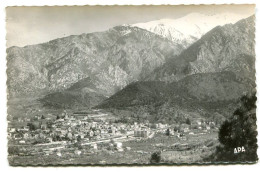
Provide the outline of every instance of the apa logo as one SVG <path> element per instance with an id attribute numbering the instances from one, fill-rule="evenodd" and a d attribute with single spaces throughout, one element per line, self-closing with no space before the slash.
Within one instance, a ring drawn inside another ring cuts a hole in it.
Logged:
<path id="1" fill-rule="evenodd" d="M 235 154 L 243 152 L 245 152 L 245 149 L 243 145 L 242 147 L 240 147 L 234 148 L 234 152 Z"/>

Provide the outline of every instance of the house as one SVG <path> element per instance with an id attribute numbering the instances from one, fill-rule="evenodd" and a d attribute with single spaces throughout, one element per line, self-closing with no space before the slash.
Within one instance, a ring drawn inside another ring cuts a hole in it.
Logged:
<path id="1" fill-rule="evenodd" d="M 94 132 L 94 136 L 97 136 L 101 133 L 97 130 L 95 131 Z"/>
<path id="2" fill-rule="evenodd" d="M 122 134 L 126 134 L 127 132 L 125 129 L 121 129 L 120 132 Z"/>
<path id="3" fill-rule="evenodd" d="M 35 134 L 34 137 L 35 139 L 39 138 L 40 135 L 39 134 Z"/>
<path id="4" fill-rule="evenodd" d="M 108 133 L 111 133 L 113 136 L 116 132 L 116 131 L 115 127 L 111 127 L 108 129 Z"/>
<path id="5" fill-rule="evenodd" d="M 91 148 L 95 149 L 95 150 L 99 149 L 97 147 L 97 144 L 95 143 L 93 144 L 91 144 Z"/>
<path id="6" fill-rule="evenodd" d="M 107 134 L 107 132 L 103 129 L 101 129 L 100 133 L 103 134 Z"/>
<path id="7" fill-rule="evenodd" d="M 10 131 L 8 132 L 12 133 L 16 131 L 16 129 L 14 128 L 10 128 Z"/>
<path id="8" fill-rule="evenodd" d="M 46 136 L 42 133 L 40 133 L 39 136 L 40 138 L 44 138 Z"/>
<path id="9" fill-rule="evenodd" d="M 22 118 L 18 118 L 18 122 L 23 122 L 23 119 Z"/>
<path id="10" fill-rule="evenodd" d="M 84 134 L 80 134 L 80 138 L 83 139 L 85 138 L 85 135 Z"/>
<path id="11" fill-rule="evenodd" d="M 68 132 L 70 133 L 67 133 L 67 136 L 71 141 L 73 137 L 72 133 Z"/>
<path id="12" fill-rule="evenodd" d="M 30 138 L 29 137 L 29 133 L 25 133 L 24 135 L 23 133 L 23 138 L 26 139 Z"/>
<path id="13" fill-rule="evenodd" d="M 26 118 L 25 121 L 30 122 L 32 120 L 30 118 Z"/>
<path id="14" fill-rule="evenodd" d="M 179 138 L 180 137 L 180 133 L 178 132 L 174 134 Z"/>
<path id="15" fill-rule="evenodd" d="M 46 130 L 47 128 L 47 124 L 41 124 L 41 127 L 39 127 L 43 130 Z"/>
<path id="16" fill-rule="evenodd" d="M 134 132 L 134 136 L 137 137 L 144 137 L 144 138 L 148 137 L 148 130 L 144 129 L 140 129 L 142 130 L 135 130 Z"/>
<path id="17" fill-rule="evenodd" d="M 77 155 L 80 155 L 82 152 L 80 150 L 76 150 L 73 152 Z"/>
<path id="18" fill-rule="evenodd" d="M 134 133 L 134 131 L 127 131 L 126 135 L 133 135 Z"/>
<path id="19" fill-rule="evenodd" d="M 46 141 L 49 143 L 53 142 L 52 141 L 52 139 L 53 138 L 50 137 L 46 138 Z"/>
<path id="20" fill-rule="evenodd" d="M 91 130 L 89 133 L 90 138 L 91 137 L 94 136 L 94 132 Z"/>
<path id="21" fill-rule="evenodd" d="M 183 129 L 184 133 L 186 133 L 190 131 L 189 128 L 187 128 L 187 127 Z"/>
<path id="22" fill-rule="evenodd" d="M 180 130 L 181 131 L 185 133 L 189 132 L 190 130 L 189 125 L 185 124 L 182 124 Z"/>
<path id="23" fill-rule="evenodd" d="M 57 152 L 57 156 L 61 157 L 62 156 L 61 152 Z"/>
<path id="24" fill-rule="evenodd" d="M 24 130 L 27 131 L 29 131 L 29 126 L 24 126 Z"/>
<path id="25" fill-rule="evenodd" d="M 158 128 L 158 124 L 150 124 L 150 128 L 157 129 Z"/>
<path id="26" fill-rule="evenodd" d="M 61 131 L 61 135 L 66 135 L 67 134 L 67 130 L 61 130 L 60 133 Z"/>
<path id="27" fill-rule="evenodd" d="M 117 149 L 119 152 L 123 152 L 125 150 L 123 148 L 119 148 Z"/>
<path id="28" fill-rule="evenodd" d="M 14 139 L 22 139 L 22 134 L 14 134 Z"/>
<path id="29" fill-rule="evenodd" d="M 23 140 L 19 141 L 19 144 L 25 144 L 25 142 L 26 141 Z"/>

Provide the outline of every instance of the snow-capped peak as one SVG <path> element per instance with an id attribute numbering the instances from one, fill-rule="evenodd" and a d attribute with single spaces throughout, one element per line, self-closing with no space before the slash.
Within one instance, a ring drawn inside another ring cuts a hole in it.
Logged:
<path id="1" fill-rule="evenodd" d="M 181 44 L 185 47 L 187 47 L 194 42 L 199 39 L 203 35 L 210 30 L 219 25 L 224 25 L 230 23 L 234 23 L 243 18 L 249 17 L 246 15 L 240 15 L 232 13 L 224 13 L 212 15 L 206 15 L 199 13 L 191 13 L 187 15 L 180 18 L 174 19 L 162 19 L 154 21 L 143 23 L 132 24 L 131 26 L 133 26 L 141 28 L 157 34 L 167 38 L 172 41 L 176 43 Z"/>

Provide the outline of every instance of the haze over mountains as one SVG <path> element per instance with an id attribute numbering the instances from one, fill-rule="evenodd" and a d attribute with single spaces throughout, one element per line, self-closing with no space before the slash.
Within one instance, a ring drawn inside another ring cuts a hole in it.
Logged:
<path id="1" fill-rule="evenodd" d="M 159 102 L 166 98 L 176 102 L 185 99 L 184 103 L 193 102 L 216 102 L 234 100 L 238 99 L 242 94 L 250 93 L 255 87 L 254 81 L 255 77 L 254 61 L 255 57 L 254 48 L 254 16 L 249 17 L 234 24 L 223 25 L 236 22 L 238 16 L 212 16 L 220 20 L 213 21 L 210 15 L 202 21 L 203 16 L 193 13 L 185 17 L 174 20 L 166 19 L 145 23 L 117 26 L 104 32 L 91 33 L 57 39 L 41 44 L 22 47 L 12 47 L 7 49 L 7 68 L 8 79 L 7 84 L 10 98 L 37 96 L 44 105 L 49 107 L 70 108 L 81 106 L 87 107 L 98 106 L 104 108 L 130 107 L 129 106 L 150 104 L 152 101 Z"/>

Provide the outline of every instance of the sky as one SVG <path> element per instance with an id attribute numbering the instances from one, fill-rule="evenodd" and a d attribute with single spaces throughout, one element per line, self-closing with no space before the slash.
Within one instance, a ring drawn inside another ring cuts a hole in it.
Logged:
<path id="1" fill-rule="evenodd" d="M 104 31 L 112 27 L 123 24 L 131 24 L 156 20 L 167 18 L 170 19 L 174 19 L 182 17 L 190 13 L 200 13 L 208 15 L 212 15 L 220 13 L 230 13 L 242 15 L 251 15 L 255 13 L 255 5 L 181 5 L 177 6 L 69 6 L 51 7 L 46 6 L 40 7 L 6 7 L 6 27 L 7 33 L 6 38 L 7 42 L 6 47 L 17 46 L 22 47 L 28 45 L 36 44 L 46 42 L 54 39 L 71 35 L 78 35 L 83 33 L 87 33 L 100 31 Z"/>

